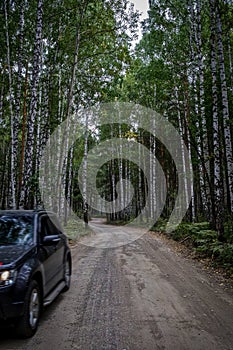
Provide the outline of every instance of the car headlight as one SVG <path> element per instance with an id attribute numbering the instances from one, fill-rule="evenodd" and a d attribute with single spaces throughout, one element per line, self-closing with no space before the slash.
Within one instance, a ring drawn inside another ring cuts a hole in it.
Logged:
<path id="1" fill-rule="evenodd" d="M 15 281 L 17 273 L 15 270 L 5 270 L 0 272 L 0 285 L 1 287 L 6 286 L 12 285 Z"/>

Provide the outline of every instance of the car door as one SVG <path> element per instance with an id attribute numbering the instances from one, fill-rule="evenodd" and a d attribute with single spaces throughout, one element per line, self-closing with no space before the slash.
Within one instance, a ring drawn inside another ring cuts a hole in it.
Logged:
<path id="1" fill-rule="evenodd" d="M 40 252 L 40 258 L 42 262 L 43 266 L 44 274 L 45 294 L 48 294 L 57 284 L 63 277 L 63 265 L 64 247 L 63 242 L 61 238 L 61 234 L 57 227 L 53 223 L 48 215 L 45 214 L 40 216 L 39 220 Z M 44 244 L 43 241 L 45 237 L 52 235 L 59 235 L 60 240 L 51 244 Z"/>
<path id="2" fill-rule="evenodd" d="M 63 233 L 58 221 L 57 217 L 53 214 L 49 214 L 49 216 L 47 220 L 48 233 L 52 235 L 56 235 L 59 237 L 59 241 L 55 244 L 55 256 L 56 262 L 54 268 L 55 266 L 55 279 L 56 283 L 60 281 L 64 278 L 64 268 L 63 263 L 64 265 L 65 245 Z"/>

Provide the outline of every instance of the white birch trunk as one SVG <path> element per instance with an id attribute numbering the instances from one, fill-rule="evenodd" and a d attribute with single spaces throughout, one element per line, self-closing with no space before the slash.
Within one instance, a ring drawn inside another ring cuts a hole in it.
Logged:
<path id="1" fill-rule="evenodd" d="M 217 77 L 217 60 L 216 56 L 215 33 L 215 0 L 210 0 L 210 5 L 211 27 L 211 63 L 212 85 L 212 102 L 213 124 L 213 133 L 214 159 L 214 185 L 215 205 L 214 209 L 215 215 L 215 225 L 219 236 L 223 235 L 222 234 L 223 228 L 222 216 L 223 198 L 223 192 L 221 174 L 221 165 L 220 142 L 219 128 L 218 105 L 218 100 Z"/>
<path id="2" fill-rule="evenodd" d="M 87 191 L 87 178 L 88 174 L 87 173 L 87 166 L 88 148 L 88 114 L 86 114 L 85 136 L 84 143 L 84 148 L 83 167 L 83 174 L 82 172 L 83 177 L 82 181 L 83 185 L 83 215 L 84 221 L 87 226 L 88 222 L 88 210 Z"/>
<path id="3" fill-rule="evenodd" d="M 125 208 L 125 194 L 123 182 L 123 167 L 122 150 L 122 146 L 120 143 L 119 152 L 119 157 L 118 155 L 119 162 L 118 160 L 119 167 L 119 171 L 120 189 L 120 202 L 121 208 Z M 121 124 L 119 124 L 119 138 L 122 139 L 122 135 Z M 124 216 L 124 212 L 122 212 L 123 217 Z"/>
<path id="4" fill-rule="evenodd" d="M 230 86 L 230 90 L 233 95 L 233 69 L 232 54 L 232 50 L 230 36 L 228 32 L 227 34 L 228 50 L 229 69 Z"/>
<path id="5" fill-rule="evenodd" d="M 33 60 L 32 84 L 31 91 L 30 107 L 28 116 L 28 120 L 27 141 L 25 152 L 24 177 L 20 197 L 20 206 L 27 208 L 32 207 L 32 193 L 33 189 L 32 182 L 32 177 L 35 170 L 33 167 L 33 156 L 35 148 L 35 143 L 34 134 L 38 109 L 38 90 L 40 75 L 41 61 L 42 53 L 42 49 L 43 13 L 43 0 L 38 0 L 37 15 L 36 35 L 35 42 Z"/>
<path id="6" fill-rule="evenodd" d="M 139 166 L 138 169 L 138 201 L 137 205 L 139 210 L 139 212 L 141 212 L 143 204 L 142 186 L 142 181 L 141 170 Z M 139 164 L 143 163 L 142 162 L 141 145 L 142 138 L 141 137 L 141 132 L 139 131 L 138 149 L 139 159 Z"/>
<path id="7" fill-rule="evenodd" d="M 185 94 L 185 102 L 184 115 L 185 129 L 187 141 L 188 154 L 189 170 L 191 178 L 193 175 L 192 163 L 191 144 L 191 140 L 189 126 L 189 105 L 188 107 L 189 102 L 188 91 L 186 91 Z M 189 178 L 190 187 L 190 189 L 189 187 L 191 202 L 190 200 L 191 210 L 191 220 L 194 221 L 195 221 L 196 217 L 195 206 L 195 202 L 194 189 L 193 178 L 192 178 L 190 180 Z"/>
<path id="8" fill-rule="evenodd" d="M 4 9 L 5 21 L 6 33 L 7 55 L 8 76 L 9 80 L 9 101 L 10 113 L 11 135 L 11 156 L 10 154 L 11 160 L 10 179 L 11 199 L 11 203 L 8 204 L 14 209 L 16 209 L 16 175 L 15 171 L 17 159 L 17 135 L 15 131 L 15 123 L 13 111 L 13 100 L 12 77 L 11 67 L 10 52 L 9 29 L 8 17 L 6 0 L 4 0 Z"/>
<path id="9" fill-rule="evenodd" d="M 216 17 L 217 33 L 218 53 L 220 72 L 221 89 L 222 97 L 223 119 L 224 131 L 225 153 L 226 158 L 227 176 L 227 181 L 229 188 L 230 205 L 231 213 L 233 213 L 233 163 L 232 142 L 232 138 L 230 126 L 230 117 L 227 86 L 226 80 L 225 65 L 224 51 L 222 37 L 222 26 L 218 4 L 216 6 Z"/>
<path id="10" fill-rule="evenodd" d="M 2 85 L 0 95 L 0 120 L 2 123 L 3 113 L 3 104 L 4 96 L 4 92 L 5 80 L 3 75 L 2 81 Z"/>
<path id="11" fill-rule="evenodd" d="M 19 29 L 19 44 L 18 55 L 18 59 L 17 63 L 18 69 L 17 75 L 18 75 L 17 83 L 16 100 L 16 104 L 15 111 L 16 109 L 15 118 L 15 128 L 17 132 L 19 127 L 19 126 L 21 103 L 22 84 L 23 58 L 23 54 L 24 34 L 24 21 L 25 2 L 21 0 L 20 8 Z M 17 137 L 15 138 L 18 138 L 18 134 Z M 18 144 L 17 147 L 18 149 Z"/>
<path id="12" fill-rule="evenodd" d="M 197 0 L 196 3 L 189 1 L 190 23 L 190 34 L 191 60 L 193 64 L 192 75 L 192 81 L 194 93 L 194 101 L 195 103 L 194 110 L 197 117 L 196 122 L 196 127 L 197 133 L 196 137 L 197 147 L 197 155 L 199 162 L 198 166 L 199 168 L 199 184 L 201 192 L 200 197 L 203 207 L 204 211 L 210 219 L 211 205 L 208 199 L 208 189 L 206 177 L 209 174 L 205 174 L 206 170 L 210 170 L 209 164 L 205 161 L 208 159 L 208 148 L 207 131 L 205 111 L 204 96 L 204 66 L 202 50 L 202 40 L 201 36 L 202 32 L 201 19 L 201 7 L 202 5 L 200 0 Z M 199 93 L 198 95 L 197 88 L 197 84 L 199 84 Z M 197 52 L 197 57 L 195 57 L 195 52 Z M 198 69 L 199 70 L 195 69 L 197 64 Z M 205 170 L 203 165 L 203 164 L 205 164 Z"/>
<path id="13" fill-rule="evenodd" d="M 183 133 L 184 135 L 183 129 L 181 115 L 179 102 L 178 89 L 179 88 L 175 87 L 175 95 L 177 107 L 178 123 L 179 127 L 179 131 L 181 138 L 181 145 L 182 159 L 182 163 L 184 178 L 183 177 L 184 185 L 184 190 L 185 196 L 184 201 L 185 199 L 185 205 L 187 209 L 189 205 L 189 191 L 187 179 L 185 175 L 186 173 L 186 167 L 185 150 L 185 146 L 183 138 Z M 179 185 L 181 185 L 180 183 Z"/>
<path id="14" fill-rule="evenodd" d="M 64 178 L 66 178 L 65 191 L 64 211 L 64 226 L 66 226 L 69 218 L 69 216 L 71 213 L 71 188 L 72 178 L 71 180 L 72 172 L 72 167 L 73 151 L 73 147 L 71 147 L 69 156 L 69 160 L 67 164 L 68 170 L 67 168 L 66 174 L 68 175 Z"/>

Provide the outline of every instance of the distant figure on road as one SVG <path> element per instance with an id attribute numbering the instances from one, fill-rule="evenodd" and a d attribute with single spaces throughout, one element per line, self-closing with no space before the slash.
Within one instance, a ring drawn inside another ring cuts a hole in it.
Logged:
<path id="1" fill-rule="evenodd" d="M 88 226 L 88 205 L 86 202 L 84 205 L 84 209 L 83 218 L 85 223 L 85 227 Z"/>

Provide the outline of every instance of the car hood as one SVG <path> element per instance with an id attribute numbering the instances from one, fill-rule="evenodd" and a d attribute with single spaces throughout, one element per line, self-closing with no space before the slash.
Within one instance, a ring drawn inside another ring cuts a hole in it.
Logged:
<path id="1" fill-rule="evenodd" d="M 0 268 L 6 265 L 15 265 L 20 262 L 21 259 L 24 258 L 25 255 L 30 254 L 33 248 L 32 246 L 26 245 L 0 245 Z"/>

